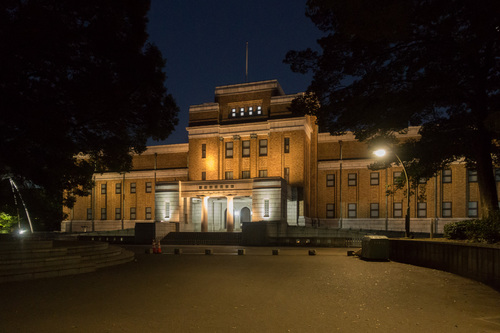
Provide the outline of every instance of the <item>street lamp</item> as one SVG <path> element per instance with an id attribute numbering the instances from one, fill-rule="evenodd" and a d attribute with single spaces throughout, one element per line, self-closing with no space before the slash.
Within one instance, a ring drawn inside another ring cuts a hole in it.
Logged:
<path id="1" fill-rule="evenodd" d="M 405 237 L 409 238 L 410 232 L 410 185 L 408 175 L 405 167 L 398 155 L 394 152 L 392 152 L 396 157 L 401 165 L 403 169 L 406 181 L 407 187 L 407 210 L 405 220 Z M 387 151 L 384 149 L 379 149 L 375 151 L 372 153 L 378 157 L 382 157 L 386 155 Z"/>

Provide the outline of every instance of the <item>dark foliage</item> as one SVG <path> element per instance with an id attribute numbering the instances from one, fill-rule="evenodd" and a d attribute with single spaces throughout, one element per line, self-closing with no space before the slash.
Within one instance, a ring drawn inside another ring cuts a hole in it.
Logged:
<path id="1" fill-rule="evenodd" d="M 489 244 L 500 242 L 500 216 L 497 214 L 492 214 L 490 217 L 483 219 L 466 220 L 444 225 L 444 236 L 449 239 L 456 240 L 466 240 L 476 242 L 491 243 Z"/>

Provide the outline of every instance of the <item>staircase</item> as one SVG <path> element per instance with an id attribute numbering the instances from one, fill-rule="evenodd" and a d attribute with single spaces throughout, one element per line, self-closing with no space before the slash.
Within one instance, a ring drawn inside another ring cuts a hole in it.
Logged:
<path id="1" fill-rule="evenodd" d="M 128 262 L 134 260 L 134 253 L 123 249 L 117 246 L 112 246 L 107 243 L 101 242 L 59 241 L 27 241 L 4 241 L 0 242 L 0 283 L 4 282 L 26 280 L 50 277 L 69 275 L 92 272 L 99 268 L 116 265 Z"/>

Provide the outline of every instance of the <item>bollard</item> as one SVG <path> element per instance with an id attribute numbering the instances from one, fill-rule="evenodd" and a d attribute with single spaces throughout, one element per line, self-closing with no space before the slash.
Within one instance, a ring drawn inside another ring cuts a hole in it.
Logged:
<path id="1" fill-rule="evenodd" d="M 279 251 L 281 250 L 278 249 L 273 249 L 272 251 L 272 255 L 279 255 Z"/>
<path id="2" fill-rule="evenodd" d="M 309 250 L 308 253 L 310 256 L 316 255 L 316 251 L 314 248 L 313 250 Z"/>
<path id="3" fill-rule="evenodd" d="M 245 255 L 245 251 L 246 253 L 245 249 L 238 249 L 238 255 Z"/>
<path id="4" fill-rule="evenodd" d="M 213 250 L 211 249 L 205 249 L 205 255 L 212 255 L 213 254 Z"/>
<path id="5" fill-rule="evenodd" d="M 174 250 L 174 254 L 178 255 L 182 254 L 182 249 L 178 248 L 175 248 Z"/>

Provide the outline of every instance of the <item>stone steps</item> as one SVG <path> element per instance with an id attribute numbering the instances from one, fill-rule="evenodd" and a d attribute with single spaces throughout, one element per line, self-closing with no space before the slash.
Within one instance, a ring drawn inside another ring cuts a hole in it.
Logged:
<path id="1" fill-rule="evenodd" d="M 47 245 L 39 246 L 25 242 L 21 242 L 0 245 L 0 282 L 6 282 L 60 276 L 92 272 L 100 268 L 116 265 L 128 262 L 134 260 L 134 253 L 123 249 L 117 246 L 111 246 L 107 243 L 95 242 L 62 242 L 58 241 L 51 244 L 52 248 L 47 248 Z"/>

